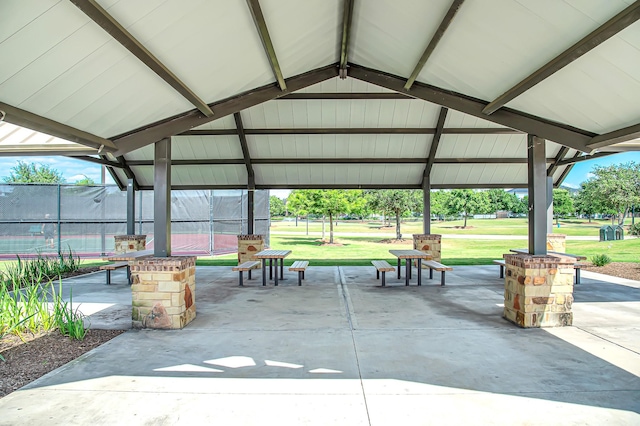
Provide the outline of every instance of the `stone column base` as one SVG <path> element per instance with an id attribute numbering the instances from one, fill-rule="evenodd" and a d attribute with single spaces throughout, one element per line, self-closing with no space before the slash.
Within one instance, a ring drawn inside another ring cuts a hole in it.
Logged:
<path id="1" fill-rule="evenodd" d="M 195 292 L 195 256 L 186 256 L 184 257 L 154 257 L 137 260 L 130 262 L 132 277 L 132 327 L 137 328 L 166 329 L 182 329 L 196 317 Z"/>
<path id="2" fill-rule="evenodd" d="M 115 235 L 114 238 L 115 243 L 114 248 L 114 252 L 119 254 L 137 251 L 141 251 L 146 249 L 146 235 Z"/>
<path id="3" fill-rule="evenodd" d="M 569 258 L 546 255 L 511 254 L 504 255 L 506 269 L 505 273 L 504 318 L 523 328 L 571 326 L 573 318 L 571 309 L 573 300 L 573 278 L 574 274 L 573 261 Z"/>
<path id="4" fill-rule="evenodd" d="M 264 239 L 264 235 L 238 235 L 238 265 L 248 261 L 257 260 L 253 257 L 256 253 L 265 249 Z"/>
<path id="5" fill-rule="evenodd" d="M 560 253 L 566 253 L 566 235 L 562 234 L 547 234 L 547 251 L 554 251 Z"/>
<path id="6" fill-rule="evenodd" d="M 421 251 L 432 256 L 434 261 L 441 262 L 441 235 L 437 234 L 413 234 L 413 248 Z M 427 266 L 423 265 L 422 266 L 423 269 L 427 269 Z M 417 268 L 417 261 L 414 261 L 414 263 Z"/>

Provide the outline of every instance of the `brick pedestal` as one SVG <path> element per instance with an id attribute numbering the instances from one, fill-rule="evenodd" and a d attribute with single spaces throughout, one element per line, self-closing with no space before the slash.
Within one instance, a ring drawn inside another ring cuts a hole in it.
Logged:
<path id="1" fill-rule="evenodd" d="M 196 315 L 195 294 L 195 256 L 187 256 L 183 257 L 152 257 L 130 262 L 132 277 L 132 324 L 134 328 L 171 329 L 181 329 L 194 319 Z"/>
<path id="2" fill-rule="evenodd" d="M 522 327 L 528 328 L 539 327 L 555 327 L 572 325 L 573 279 L 574 272 L 572 259 L 557 257 L 548 255 L 504 254 L 505 266 L 504 318 Z"/>
<path id="3" fill-rule="evenodd" d="M 144 250 L 146 249 L 146 235 L 115 235 L 114 238 L 115 241 L 114 252 L 118 254 Z"/>
<path id="4" fill-rule="evenodd" d="M 432 256 L 434 261 L 441 262 L 441 235 L 435 234 L 413 234 L 413 248 L 421 251 Z M 423 270 L 424 269 L 428 268 L 424 265 L 422 265 Z M 415 265 L 417 266 L 417 261 L 414 261 Z"/>
<path id="5" fill-rule="evenodd" d="M 257 260 L 253 257 L 256 253 L 265 249 L 264 235 L 238 235 L 238 265 L 248 261 Z"/>
<path id="6" fill-rule="evenodd" d="M 560 234 L 547 234 L 547 251 L 553 251 L 561 253 L 566 253 L 566 235 Z"/>

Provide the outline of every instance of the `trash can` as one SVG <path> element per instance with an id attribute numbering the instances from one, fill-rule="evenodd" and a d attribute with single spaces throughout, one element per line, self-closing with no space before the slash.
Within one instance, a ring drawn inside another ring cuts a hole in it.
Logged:
<path id="1" fill-rule="evenodd" d="M 614 239 L 617 240 L 623 240 L 624 238 L 624 230 L 622 226 L 618 225 L 614 227 Z"/>
<path id="2" fill-rule="evenodd" d="M 614 240 L 614 232 L 613 227 L 609 225 L 605 225 L 600 228 L 600 241 L 609 241 Z"/>

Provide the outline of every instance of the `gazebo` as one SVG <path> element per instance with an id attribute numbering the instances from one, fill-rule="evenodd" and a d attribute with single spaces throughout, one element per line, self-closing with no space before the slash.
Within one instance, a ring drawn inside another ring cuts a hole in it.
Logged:
<path id="1" fill-rule="evenodd" d="M 0 112 L 2 122 L 36 130 L 70 142 L 0 139 L 0 155 L 62 154 L 105 165 L 121 189 L 155 191 L 155 256 L 170 257 L 170 190 L 177 189 L 415 188 L 424 190 L 424 234 L 429 234 L 429 195 L 432 188 L 529 188 L 529 254 L 545 255 L 552 187 L 560 184 L 576 162 L 629 150 L 640 150 L 640 23 L 640 0 L 569 1 L 359 0 L 286 0 L 129 2 L 112 0 L 4 1 L 0 6 Z"/>

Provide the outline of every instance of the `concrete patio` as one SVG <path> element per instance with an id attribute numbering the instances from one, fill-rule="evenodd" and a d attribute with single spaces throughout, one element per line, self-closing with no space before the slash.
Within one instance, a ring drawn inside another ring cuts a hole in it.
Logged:
<path id="1" fill-rule="evenodd" d="M 197 267 L 197 318 L 182 331 L 132 330 L 12 394 L 0 400 L 0 424 L 280 424 L 372 424 L 640 424 L 640 283 L 583 272 L 582 284 L 575 288 L 574 327 L 547 329 L 521 329 L 502 319 L 503 283 L 495 266 L 456 267 L 447 276 L 447 287 L 440 287 L 438 272 L 431 281 L 423 275 L 423 287 L 408 286 L 389 273 L 386 287 L 380 287 L 372 267 L 309 267 L 302 287 L 298 287 L 295 274 L 284 272 L 287 279 L 278 286 L 262 287 L 259 272 L 240 289 L 230 267 Z M 66 291 L 73 288 L 73 298 L 90 317 L 93 328 L 129 328 L 131 297 L 123 271 L 114 273 L 112 286 L 106 287 L 104 272 L 65 280 Z"/>

